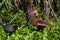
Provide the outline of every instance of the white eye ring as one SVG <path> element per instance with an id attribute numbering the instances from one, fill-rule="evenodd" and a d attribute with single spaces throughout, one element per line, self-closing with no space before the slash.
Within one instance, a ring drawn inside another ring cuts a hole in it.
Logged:
<path id="1" fill-rule="evenodd" d="M 34 10 L 33 12 L 37 17 L 38 15 L 38 14 L 37 10 Z"/>

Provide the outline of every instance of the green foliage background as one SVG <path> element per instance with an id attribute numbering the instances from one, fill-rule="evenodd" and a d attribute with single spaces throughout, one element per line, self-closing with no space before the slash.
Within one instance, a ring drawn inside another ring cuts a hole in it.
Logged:
<path id="1" fill-rule="evenodd" d="M 3 26 L 0 26 L 0 40 L 59 40 L 60 39 L 60 33 L 57 33 L 57 31 L 60 31 L 60 26 L 58 25 L 58 22 L 55 22 L 55 21 L 50 21 L 50 24 L 52 24 L 53 26 L 50 30 L 49 28 L 45 28 L 43 32 L 38 32 L 36 31 L 36 27 L 32 25 L 30 22 L 27 23 L 27 20 L 26 20 L 26 13 L 24 13 L 25 12 L 19 9 L 14 7 L 11 3 L 10 0 L 3 0 L 2 2 L 0 2 L 0 15 L 2 17 L 3 20 L 3 24 L 2 24 Z M 16 14 L 20 14 L 16 17 L 16 19 L 12 22 L 13 25 L 18 25 L 19 26 L 18 29 L 16 30 L 16 32 L 11 35 L 10 37 L 9 34 L 4 32 L 4 26 L 9 23 Z M 39 13 L 42 13 L 41 15 L 43 15 L 43 11 L 40 10 L 40 7 L 35 7 L 34 9 L 38 10 Z M 60 4 L 59 2 L 59 0 L 58 0 L 58 5 Z M 60 8 L 59 6 L 58 7 Z M 27 23 L 27 24 L 26 23 Z"/>

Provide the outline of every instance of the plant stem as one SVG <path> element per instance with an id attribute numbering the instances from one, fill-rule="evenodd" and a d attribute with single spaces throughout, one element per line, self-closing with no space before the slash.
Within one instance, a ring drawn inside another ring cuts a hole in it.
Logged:
<path id="1" fill-rule="evenodd" d="M 18 16 L 18 12 L 15 17 L 8 23 L 11 24 L 14 19 Z"/>

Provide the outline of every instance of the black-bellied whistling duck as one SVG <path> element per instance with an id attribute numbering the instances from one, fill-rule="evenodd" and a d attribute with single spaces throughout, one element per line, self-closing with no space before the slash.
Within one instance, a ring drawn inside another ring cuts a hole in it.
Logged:
<path id="1" fill-rule="evenodd" d="M 33 9 L 29 10 L 28 9 L 28 13 L 27 11 L 29 21 L 31 21 L 33 25 L 35 25 L 37 27 L 37 31 L 41 30 L 39 29 L 43 30 L 43 28 L 48 27 L 46 28 L 51 28 L 51 24 L 48 23 L 42 20 L 39 20 L 38 13 L 36 10 L 31 10 Z"/>

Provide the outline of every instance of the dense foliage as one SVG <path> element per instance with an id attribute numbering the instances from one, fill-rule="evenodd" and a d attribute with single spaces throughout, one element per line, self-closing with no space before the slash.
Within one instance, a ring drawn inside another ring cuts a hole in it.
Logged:
<path id="1" fill-rule="evenodd" d="M 0 2 L 0 17 L 1 17 L 3 21 L 2 26 L 0 26 L 0 40 L 59 40 L 60 38 L 60 27 L 58 23 L 59 22 L 56 22 L 51 20 L 50 23 L 53 27 L 51 29 L 47 28 L 46 29 L 45 27 L 43 32 L 38 31 L 37 33 L 36 28 L 37 27 L 33 26 L 30 22 L 27 23 L 26 13 L 24 13 L 24 11 L 14 7 L 10 2 L 11 1 L 6 0 L 2 0 L 4 1 Z M 18 13 L 18 16 L 14 19 L 16 20 L 12 21 L 13 26 L 14 25 L 18 25 L 18 29 L 15 31 L 17 32 L 15 32 L 10 36 L 9 34 L 4 31 L 4 29 L 5 25 L 9 23 Z M 35 9 L 40 13 L 42 14 L 40 15 L 43 15 L 43 11 L 39 9 L 41 8 L 38 6 L 33 9 Z M 57 4 L 59 5 L 59 1 L 57 1 L 58 3 Z M 60 6 L 57 7 L 60 8 Z M 59 8 L 59 10 L 60 10 L 60 9 Z"/>

